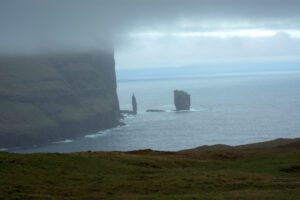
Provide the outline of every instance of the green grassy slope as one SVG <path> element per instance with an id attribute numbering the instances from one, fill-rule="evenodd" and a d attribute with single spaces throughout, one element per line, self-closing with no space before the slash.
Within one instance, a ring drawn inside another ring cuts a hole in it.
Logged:
<path id="1" fill-rule="evenodd" d="M 76 53 L 72 54 L 64 54 L 37 56 L 0 57 L 0 148 L 13 146 L 34 144 L 72 137 L 79 135 L 86 131 L 92 131 L 101 129 L 111 127 L 117 124 L 119 112 L 118 102 L 116 92 L 115 64 L 113 54 L 107 53 Z"/>
<path id="2" fill-rule="evenodd" d="M 113 152 L 109 153 L 93 152 L 66 154 L 38 154 L 22 155 L 6 153 L 0 153 L 0 199 L 122 199 L 126 200 L 143 199 L 178 199 L 182 200 L 203 199 L 260 199 L 269 200 L 300 199 L 300 147 L 298 143 L 289 147 L 266 149 L 244 149 L 201 151 L 171 153 L 164 152 L 142 151 L 123 153 Z"/>

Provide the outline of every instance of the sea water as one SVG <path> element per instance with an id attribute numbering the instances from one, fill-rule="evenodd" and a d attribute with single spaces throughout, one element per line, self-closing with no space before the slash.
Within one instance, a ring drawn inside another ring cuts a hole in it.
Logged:
<path id="1" fill-rule="evenodd" d="M 203 145 L 220 144 L 236 145 L 271 140 L 277 138 L 291 138 L 300 137 L 300 71 L 295 71 L 282 72 L 235 73 L 180 77 L 176 76 L 172 77 L 144 78 L 127 77 L 119 78 L 118 85 L 118 93 L 121 109 L 131 109 L 131 96 L 134 92 L 137 99 L 139 113 L 135 116 L 129 115 L 123 119 L 126 125 L 107 130 L 94 133 L 87 133 L 84 137 L 68 139 L 41 146 L 12 150 L 18 152 L 67 152 L 92 150 L 93 151 L 124 151 L 142 149 L 149 149 L 169 151 L 174 151 L 191 148 Z M 173 97 L 173 91 L 176 89 L 184 90 L 191 94 L 191 111 L 174 112 Z M 146 112 L 147 109 L 161 109 L 167 112 Z"/>

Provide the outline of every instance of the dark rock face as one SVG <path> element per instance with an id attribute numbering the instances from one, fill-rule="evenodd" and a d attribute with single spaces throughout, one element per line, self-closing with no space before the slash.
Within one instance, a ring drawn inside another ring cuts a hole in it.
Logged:
<path id="1" fill-rule="evenodd" d="M 175 90 L 174 93 L 174 102 L 176 109 L 176 110 L 180 111 L 178 110 L 190 110 L 190 96 L 187 92 L 179 90 Z"/>
<path id="2" fill-rule="evenodd" d="M 119 104 L 116 90 L 117 86 L 116 82 L 114 54 L 110 53 L 96 52 L 98 53 L 83 53 L 30 56 L 20 56 L 16 57 L 0 56 L 0 148 L 38 144 L 80 136 L 90 132 L 114 127 L 118 125 L 120 116 Z"/>

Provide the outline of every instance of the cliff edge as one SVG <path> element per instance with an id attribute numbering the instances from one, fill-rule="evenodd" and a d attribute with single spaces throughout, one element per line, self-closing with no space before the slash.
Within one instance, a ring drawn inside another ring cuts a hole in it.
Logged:
<path id="1" fill-rule="evenodd" d="M 98 53 L 85 53 L 59 54 L 27 56 L 0 56 L 0 148 L 38 144 L 70 138 L 82 135 L 88 132 L 110 128 L 118 125 L 120 113 L 118 99 L 116 91 L 117 86 L 116 82 L 114 54 L 110 53 L 96 52 Z"/>

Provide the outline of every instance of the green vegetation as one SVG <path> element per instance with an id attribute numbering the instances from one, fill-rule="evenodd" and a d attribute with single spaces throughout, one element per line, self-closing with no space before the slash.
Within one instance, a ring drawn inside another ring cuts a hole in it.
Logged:
<path id="1" fill-rule="evenodd" d="M 12 130 L 20 134 L 23 130 L 44 127 L 52 127 L 57 125 L 55 121 L 50 118 L 49 118 L 36 106 L 31 103 L 11 102 L 2 100 L 0 104 L 1 115 L 0 118 L 0 135 L 7 132 L 12 131 Z"/>
<path id="2" fill-rule="evenodd" d="M 100 152 L 92 152 L 65 154 L 35 154 L 23 155 L 7 153 L 0 153 L 0 199 L 125 199 L 171 199 L 231 199 L 265 199 L 275 200 L 290 199 L 300 199 L 300 154 L 299 143 L 290 148 L 254 149 L 239 149 L 204 151 L 187 151 L 175 153 L 146 151 L 141 151 L 125 153 L 113 152 L 108 153 Z"/>

